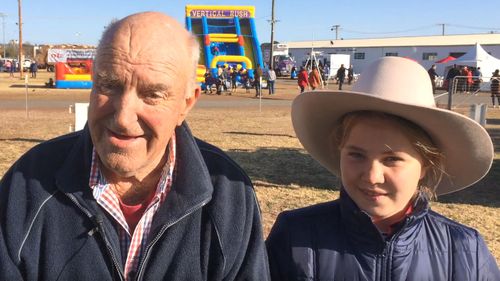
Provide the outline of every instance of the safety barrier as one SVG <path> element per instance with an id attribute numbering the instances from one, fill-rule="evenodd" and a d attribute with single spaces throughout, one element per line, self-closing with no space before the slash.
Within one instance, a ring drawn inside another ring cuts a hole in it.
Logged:
<path id="1" fill-rule="evenodd" d="M 486 121 L 487 105 L 483 103 L 479 104 L 472 104 L 470 107 L 469 113 L 469 117 L 477 122 L 484 127 L 485 125 L 486 127 Z"/>
<path id="2" fill-rule="evenodd" d="M 489 93 L 491 90 L 491 76 L 474 76 L 470 77 L 466 76 L 456 76 L 450 81 L 445 81 L 443 84 L 443 88 L 447 90 L 448 98 L 448 103 L 447 108 L 451 109 L 454 104 L 454 100 L 456 97 L 460 97 L 460 103 L 464 103 L 474 96 L 477 96 L 480 92 L 485 92 Z M 457 104 L 454 105 L 457 106 Z"/>

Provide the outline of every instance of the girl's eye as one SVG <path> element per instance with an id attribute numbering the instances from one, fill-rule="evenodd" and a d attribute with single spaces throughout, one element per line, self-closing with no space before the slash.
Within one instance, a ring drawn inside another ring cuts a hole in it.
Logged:
<path id="1" fill-rule="evenodd" d="M 363 154 L 362 154 L 358 152 L 348 152 L 348 156 L 354 159 L 362 159 L 364 158 Z"/>
<path id="2" fill-rule="evenodd" d="M 402 158 L 394 156 L 391 156 L 387 157 L 383 160 L 387 163 L 396 163 L 403 160 Z"/>

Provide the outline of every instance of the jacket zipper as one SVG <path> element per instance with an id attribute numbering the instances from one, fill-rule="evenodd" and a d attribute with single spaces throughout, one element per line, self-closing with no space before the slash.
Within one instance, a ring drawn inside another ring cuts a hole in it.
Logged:
<path id="1" fill-rule="evenodd" d="M 412 218 L 406 218 L 405 221 L 402 226 L 389 240 L 385 242 L 385 244 L 383 252 L 381 255 L 382 259 L 380 270 L 380 280 L 386 280 L 390 281 L 390 274 L 391 270 L 389 267 L 389 261 L 392 257 L 393 246 L 394 242 L 399 236 L 400 234 L 403 230 L 408 224 L 411 219 Z"/>
<path id="2" fill-rule="evenodd" d="M 104 228 L 102 226 L 102 221 L 100 222 L 95 222 L 93 219 L 94 216 L 78 202 L 75 197 L 69 194 L 65 194 L 85 215 L 89 216 L 88 217 L 94 224 L 97 223 L 97 230 L 93 229 L 88 232 L 88 233 L 91 237 L 95 232 L 101 232 L 100 235 L 104 241 L 108 254 L 111 258 L 114 265 L 118 273 L 118 275 L 121 281 L 125 280 L 123 271 L 122 270 L 115 256 L 104 232 Z"/>
<path id="3" fill-rule="evenodd" d="M 175 224 L 186 217 L 202 207 L 207 204 L 210 200 L 210 198 L 209 198 L 196 205 L 190 209 L 182 216 L 168 224 L 162 227 L 162 228 L 158 234 L 149 244 L 146 248 L 145 252 L 136 275 L 136 279 L 137 281 L 142 280 L 144 272 L 144 269 L 150 256 L 151 252 L 151 251 L 154 246 L 159 240 L 160 238 L 169 227 Z"/>

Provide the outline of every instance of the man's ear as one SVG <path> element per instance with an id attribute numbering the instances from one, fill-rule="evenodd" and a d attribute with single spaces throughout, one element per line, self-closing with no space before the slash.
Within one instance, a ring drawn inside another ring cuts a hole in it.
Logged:
<path id="1" fill-rule="evenodd" d="M 187 116 L 187 115 L 192 108 L 193 108 L 197 101 L 201 93 L 201 89 L 199 85 L 196 85 L 194 89 L 192 90 L 193 92 L 190 97 L 186 97 L 185 100 L 185 105 L 183 111 L 182 111 L 178 121 L 177 125 L 180 126 Z"/>

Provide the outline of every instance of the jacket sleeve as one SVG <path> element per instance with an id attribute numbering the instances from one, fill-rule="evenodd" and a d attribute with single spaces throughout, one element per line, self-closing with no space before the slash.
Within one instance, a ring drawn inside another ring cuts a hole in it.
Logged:
<path id="1" fill-rule="evenodd" d="M 291 251 L 288 229 L 286 218 L 286 213 L 281 213 L 276 220 L 266 241 L 266 245 L 268 253 L 269 264 L 271 275 L 271 280 L 276 281 L 282 280 L 284 281 L 293 279 L 289 274 L 289 272 L 294 266 L 290 263 Z"/>
<path id="2" fill-rule="evenodd" d="M 219 178 L 217 185 L 214 189 L 213 198 L 210 204 L 212 219 L 221 252 L 223 259 L 222 272 L 222 280 L 244 280 L 265 281 L 270 280 L 267 254 L 264 241 L 261 220 L 260 211 L 255 193 L 252 186 L 249 182 L 235 182 L 229 183 L 223 178 Z"/>
<path id="3" fill-rule="evenodd" d="M 239 268 L 237 276 L 234 280 L 245 280 L 266 281 L 270 280 L 269 268 L 267 256 L 267 252 L 265 246 L 262 229 L 260 210 L 254 193 L 252 188 L 252 211 L 249 215 L 251 218 L 251 222 L 247 233 L 250 233 L 246 247 L 246 252 L 242 260 L 237 263 Z"/>
<path id="4" fill-rule="evenodd" d="M 478 234 L 478 280 L 500 280 L 500 270 L 494 258 L 491 253 L 488 249 L 486 244 L 483 238 Z"/>
<path id="5" fill-rule="evenodd" d="M 8 253 L 3 233 L 3 229 L 0 229 L 1 233 L 0 234 L 0 280 L 23 280 L 22 276 L 16 265 L 14 263 Z"/>
<path id="6" fill-rule="evenodd" d="M 7 227 L 8 221 L 7 216 L 8 212 L 9 214 L 8 207 L 16 204 L 8 204 L 9 192 L 11 190 L 12 168 L 3 176 L 0 182 L 0 280 L 23 280 L 21 273 L 18 268 L 13 259 L 9 248 L 16 248 L 11 245 L 8 248 L 7 241 Z M 19 222 L 13 225 L 8 225 L 11 227 L 16 227 L 22 223 Z"/>

